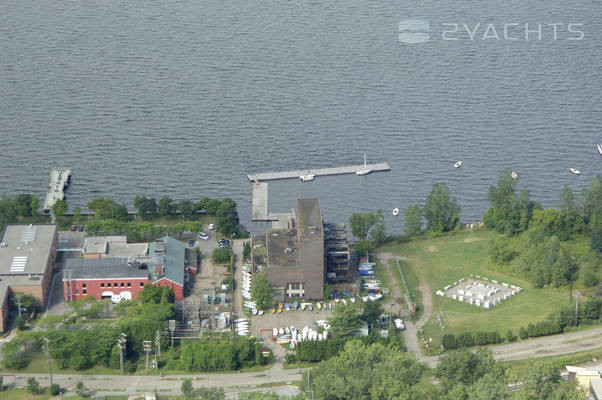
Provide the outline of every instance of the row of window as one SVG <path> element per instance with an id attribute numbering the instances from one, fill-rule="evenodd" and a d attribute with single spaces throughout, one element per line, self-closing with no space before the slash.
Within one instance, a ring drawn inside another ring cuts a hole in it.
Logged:
<path id="1" fill-rule="evenodd" d="M 110 282 L 106 283 L 106 287 L 109 288 L 113 287 L 116 288 L 120 287 L 122 288 L 126 287 L 124 282 L 117 283 L 113 283 L 113 284 Z M 105 288 L 105 283 L 104 282 L 99 284 L 101 288 Z M 127 282 L 127 287 L 130 288 L 132 287 L 131 282 Z M 144 282 L 140 282 L 140 287 L 144 287 Z M 84 286 L 85 288 L 85 283 Z"/>

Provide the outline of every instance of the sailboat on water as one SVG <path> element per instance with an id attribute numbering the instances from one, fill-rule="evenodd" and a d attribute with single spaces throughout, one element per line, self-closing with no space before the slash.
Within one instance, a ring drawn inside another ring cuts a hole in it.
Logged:
<path id="1" fill-rule="evenodd" d="M 360 170 L 356 171 L 356 175 L 360 176 L 369 174 L 373 171 L 372 170 L 367 168 L 367 164 L 366 153 L 364 153 L 364 168 Z"/>

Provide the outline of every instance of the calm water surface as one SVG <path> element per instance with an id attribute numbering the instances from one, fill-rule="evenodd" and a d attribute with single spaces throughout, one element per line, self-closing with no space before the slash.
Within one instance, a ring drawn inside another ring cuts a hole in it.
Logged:
<path id="1" fill-rule="evenodd" d="M 270 184 L 270 210 L 289 210 L 298 196 L 320 196 L 324 215 L 331 221 L 346 221 L 351 213 L 381 208 L 387 212 L 389 231 L 401 231 L 403 218 L 390 216 L 391 208 L 423 203 L 434 182 L 446 182 L 461 204 L 463 219 L 477 218 L 487 209 L 486 191 L 506 166 L 521 174 L 520 186 L 530 188 L 534 199 L 553 207 L 564 184 L 579 191 L 595 173 L 602 173 L 602 158 L 595 152 L 595 144 L 602 141 L 601 127 L 602 16 L 599 0 L 475 2 L 470 0 L 417 2 L 349 0 L 284 2 L 280 1 L 49 1 L 5 0 L 0 15 L 0 193 L 31 192 L 44 196 L 50 167 L 60 164 L 74 169 L 73 184 L 67 194 L 71 208 L 102 194 L 132 204 L 134 195 L 169 196 L 179 199 L 210 196 L 235 198 L 243 221 L 254 230 L 264 226 L 250 223 L 251 189 L 245 174 L 251 172 L 343 165 L 361 163 L 365 151 L 370 161 L 389 161 L 393 171 L 364 177 L 346 176 L 317 178 L 314 182 L 282 181 Z M 489 22 L 502 30 L 505 23 L 563 23 L 557 41 L 545 30 L 541 41 L 479 40 Z M 399 43 L 398 23 L 406 19 L 430 20 L 431 42 L 419 44 Z M 482 26 L 475 40 L 443 41 L 441 35 L 444 22 Z M 568 23 L 582 23 L 585 38 L 579 41 L 566 40 Z M 570 166 L 583 170 L 579 178 L 568 173 Z M 465 162 L 460 170 L 451 167 L 459 158 Z"/>

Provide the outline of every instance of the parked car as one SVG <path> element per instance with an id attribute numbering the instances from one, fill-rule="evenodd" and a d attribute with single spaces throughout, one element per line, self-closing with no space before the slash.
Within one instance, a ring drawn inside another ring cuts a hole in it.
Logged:
<path id="1" fill-rule="evenodd" d="M 75 231 L 77 230 L 77 226 L 76 225 L 72 225 L 70 228 L 70 231 Z"/>
<path id="2" fill-rule="evenodd" d="M 210 230 L 214 230 L 215 227 L 214 224 L 209 224 L 208 229 Z"/>
<path id="3" fill-rule="evenodd" d="M 188 245 L 190 246 L 194 246 L 195 241 L 192 239 L 188 241 Z"/>
<path id="4" fill-rule="evenodd" d="M 77 230 L 80 232 L 84 231 L 84 226 L 81 225 L 77 227 Z"/>
<path id="5" fill-rule="evenodd" d="M 199 238 L 203 240 L 209 240 L 209 236 L 208 234 L 204 232 L 200 232 L 198 235 Z"/>

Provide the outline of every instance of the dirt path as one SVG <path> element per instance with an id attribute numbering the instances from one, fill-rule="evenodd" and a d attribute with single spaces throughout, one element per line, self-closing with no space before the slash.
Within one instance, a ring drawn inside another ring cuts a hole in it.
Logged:
<path id="1" fill-rule="evenodd" d="M 432 366 L 436 365 L 438 357 L 430 357 L 422 355 L 421 346 L 418 340 L 418 331 L 428 322 L 431 317 L 433 308 L 433 299 L 430 289 L 426 283 L 421 283 L 419 289 L 422 294 L 422 306 L 424 310 L 422 317 L 415 323 L 409 320 L 404 320 L 406 328 L 402 333 L 408 352 L 414 353 L 419 360 Z M 391 285 L 392 300 L 384 305 L 385 309 L 393 302 L 393 307 L 401 308 L 401 287 L 402 283 L 398 281 L 389 262 L 398 259 L 403 259 L 403 257 L 397 257 L 390 253 L 378 253 L 376 256 L 384 267 L 390 279 Z"/>

